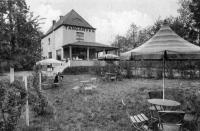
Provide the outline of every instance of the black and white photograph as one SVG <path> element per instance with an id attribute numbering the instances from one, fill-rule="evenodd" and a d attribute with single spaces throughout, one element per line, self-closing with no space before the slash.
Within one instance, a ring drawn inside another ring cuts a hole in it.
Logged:
<path id="1" fill-rule="evenodd" d="M 200 0 L 0 0 L 0 131 L 200 131 Z"/>

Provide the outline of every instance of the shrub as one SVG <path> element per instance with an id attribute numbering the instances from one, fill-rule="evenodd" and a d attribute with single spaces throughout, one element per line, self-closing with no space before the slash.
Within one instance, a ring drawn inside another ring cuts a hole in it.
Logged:
<path id="1" fill-rule="evenodd" d="M 53 115 L 52 107 L 50 106 L 46 97 L 46 96 L 43 95 L 39 88 L 39 74 L 40 68 L 36 66 L 34 70 L 32 78 L 29 78 L 30 83 L 30 87 L 28 87 L 32 90 L 29 92 L 29 96 L 30 104 L 32 107 L 31 109 L 36 113 L 36 115 L 42 116 L 49 115 Z"/>
<path id="2" fill-rule="evenodd" d="M 0 130 L 3 131 L 11 131 L 15 129 L 18 121 L 21 115 L 22 109 L 24 107 L 26 100 L 26 92 L 22 82 L 21 82 L 17 80 L 10 84 L 8 80 L 4 80 L 6 81 L 0 81 L 0 105 L 1 113 L 3 118 L 0 124 Z"/>
<path id="3" fill-rule="evenodd" d="M 101 67 L 99 66 L 79 66 L 75 67 L 69 67 L 65 68 L 63 72 L 62 73 L 62 74 L 69 75 L 75 75 L 88 73 L 95 74 L 99 74 L 100 70 Z"/>
<path id="4" fill-rule="evenodd" d="M 38 126 L 27 126 L 23 127 L 21 131 L 43 131 L 42 127 Z"/>

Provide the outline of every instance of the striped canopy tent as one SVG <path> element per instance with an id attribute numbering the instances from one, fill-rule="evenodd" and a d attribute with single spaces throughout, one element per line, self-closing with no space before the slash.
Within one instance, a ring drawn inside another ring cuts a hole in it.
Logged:
<path id="1" fill-rule="evenodd" d="M 175 33 L 167 24 L 163 24 L 163 25 L 157 33 L 149 40 L 147 42 L 136 48 L 127 52 L 121 54 L 121 56 L 120 56 L 122 60 L 162 60 L 163 62 L 163 100 L 164 98 L 164 93 L 165 79 L 164 75 L 165 69 L 165 60 L 188 60 L 190 59 L 195 60 L 200 59 L 200 47 L 193 44 L 185 40 Z"/>

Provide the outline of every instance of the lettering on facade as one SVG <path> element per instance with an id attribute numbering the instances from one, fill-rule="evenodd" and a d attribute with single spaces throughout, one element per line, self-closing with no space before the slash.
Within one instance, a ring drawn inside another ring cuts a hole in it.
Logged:
<path id="1" fill-rule="evenodd" d="M 70 30 L 82 31 L 87 32 L 95 32 L 95 30 L 94 29 L 90 29 L 81 27 L 69 26 L 65 27 Z"/>

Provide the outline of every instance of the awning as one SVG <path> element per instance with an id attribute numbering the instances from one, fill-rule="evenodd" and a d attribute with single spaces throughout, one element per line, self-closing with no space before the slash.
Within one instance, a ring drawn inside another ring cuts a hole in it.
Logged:
<path id="1" fill-rule="evenodd" d="M 63 45 L 63 48 L 70 47 L 68 46 L 77 47 L 86 47 L 97 48 L 101 50 L 104 50 L 105 48 L 106 51 L 115 50 L 119 48 L 115 47 L 103 44 L 95 42 L 90 42 L 80 41 L 76 41 L 78 42 L 70 43 L 69 43 L 65 45 Z"/>

